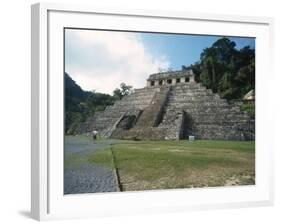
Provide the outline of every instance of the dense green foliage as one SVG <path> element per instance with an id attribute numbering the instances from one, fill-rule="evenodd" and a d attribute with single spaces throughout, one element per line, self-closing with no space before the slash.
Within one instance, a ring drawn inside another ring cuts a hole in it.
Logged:
<path id="1" fill-rule="evenodd" d="M 82 90 L 80 86 L 65 72 L 65 134 L 74 134 L 79 125 L 83 122 L 88 118 L 94 115 L 96 111 L 103 111 L 106 106 L 114 104 L 115 101 L 118 100 L 127 95 L 131 92 L 133 87 L 125 84 L 126 83 L 120 83 L 120 89 L 116 88 L 113 93 L 113 96 L 108 94 L 100 93 L 93 91 L 91 92 Z"/>
<path id="2" fill-rule="evenodd" d="M 65 73 L 65 133 L 70 134 L 74 134 L 77 127 L 89 117 L 93 115 L 96 111 L 100 111 L 104 110 L 106 106 L 113 104 L 116 98 L 108 94 L 99 93 L 86 91 L 83 91 L 80 86 L 75 83 L 67 73 Z"/>
<path id="3" fill-rule="evenodd" d="M 205 48 L 201 54 L 199 61 L 187 67 L 185 66 L 181 67 L 184 69 L 193 69 L 195 76 L 195 80 L 202 83 L 208 88 L 212 89 L 214 93 L 217 92 L 224 98 L 228 100 L 235 99 L 242 99 L 245 94 L 251 90 L 255 88 L 255 50 L 250 48 L 248 45 L 238 50 L 235 43 L 227 38 L 222 38 L 213 43 L 212 47 Z"/>
<path id="4" fill-rule="evenodd" d="M 77 127 L 81 121 L 82 120 L 82 116 L 83 108 L 81 104 L 79 104 L 87 99 L 87 98 L 90 94 L 90 92 L 86 92 L 81 89 L 80 86 L 75 83 L 67 73 L 65 73 L 64 78 L 64 82 L 65 88 L 64 86 L 65 95 L 64 100 L 65 98 L 65 132 L 73 132 Z"/>
<path id="5" fill-rule="evenodd" d="M 121 99 L 125 96 L 130 94 L 132 90 L 133 87 L 125 84 L 126 83 L 121 83 L 120 85 L 120 89 L 116 88 L 113 92 L 113 95 L 115 98 L 120 100 Z"/>
<path id="6" fill-rule="evenodd" d="M 255 118 L 255 104 L 251 103 L 245 103 L 241 105 L 240 108 L 242 111 L 247 111 L 248 113 L 251 117 L 251 118 Z"/>

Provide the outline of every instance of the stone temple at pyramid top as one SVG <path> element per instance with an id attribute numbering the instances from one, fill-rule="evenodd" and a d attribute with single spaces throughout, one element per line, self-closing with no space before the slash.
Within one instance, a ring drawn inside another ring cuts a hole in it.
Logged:
<path id="1" fill-rule="evenodd" d="M 195 80 L 192 70 L 184 70 L 182 71 L 176 71 L 151 74 L 147 80 L 147 87 L 136 89 L 130 94 L 117 101 L 112 105 L 107 106 L 104 111 L 97 112 L 85 122 L 81 124 L 77 132 L 79 134 L 91 133 L 96 130 L 101 137 L 116 139 L 151 140 L 170 140 L 189 139 L 189 135 L 199 139 L 222 140 L 255 140 L 255 120 L 245 111 L 241 111 L 240 105 L 231 104 L 225 99 L 221 98 L 219 94 L 214 92 Z"/>
<path id="2" fill-rule="evenodd" d="M 163 72 L 159 73 L 151 74 L 147 80 L 147 85 L 148 87 L 157 86 L 171 85 L 175 85 L 179 83 L 183 83 L 194 82 L 194 74 L 192 70 L 182 70 L 180 71 Z"/>

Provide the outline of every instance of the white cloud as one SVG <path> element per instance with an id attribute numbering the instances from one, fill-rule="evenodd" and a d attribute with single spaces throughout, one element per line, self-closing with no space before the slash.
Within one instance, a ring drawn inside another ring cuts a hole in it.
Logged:
<path id="1" fill-rule="evenodd" d="M 143 44 L 140 34 L 135 33 L 83 30 L 66 30 L 65 51 L 65 71 L 85 90 L 94 90 L 98 92 L 109 93 L 111 94 L 113 90 L 119 86 L 121 82 L 131 85 L 135 88 L 143 88 L 146 84 L 146 80 L 149 74 L 157 72 L 159 68 L 167 69 L 170 64 L 165 55 L 153 55 Z"/>

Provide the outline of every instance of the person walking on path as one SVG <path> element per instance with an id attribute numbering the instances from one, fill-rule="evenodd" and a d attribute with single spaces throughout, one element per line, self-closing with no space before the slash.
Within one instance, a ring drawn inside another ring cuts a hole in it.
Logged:
<path id="1" fill-rule="evenodd" d="M 93 135 L 93 139 L 94 141 L 98 138 L 97 137 L 98 132 L 94 130 L 92 133 Z"/>

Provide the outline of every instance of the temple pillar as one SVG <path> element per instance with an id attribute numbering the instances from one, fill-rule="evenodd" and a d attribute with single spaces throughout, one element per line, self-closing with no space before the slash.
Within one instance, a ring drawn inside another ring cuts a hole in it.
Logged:
<path id="1" fill-rule="evenodd" d="M 192 75 L 191 77 L 190 75 L 189 81 L 191 82 L 195 82 L 194 75 Z"/>

